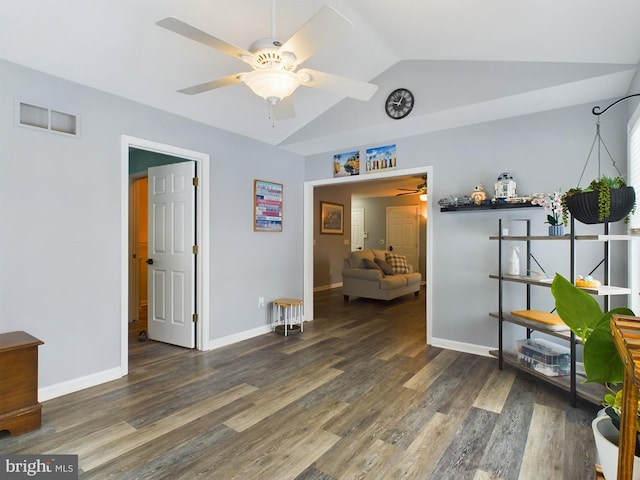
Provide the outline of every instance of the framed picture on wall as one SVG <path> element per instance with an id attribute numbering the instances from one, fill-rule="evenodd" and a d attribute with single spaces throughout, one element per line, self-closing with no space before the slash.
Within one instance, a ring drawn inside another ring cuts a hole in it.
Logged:
<path id="1" fill-rule="evenodd" d="M 344 234 L 344 205 L 336 204 L 325 202 L 320 202 L 321 209 L 320 216 L 321 220 L 320 231 L 321 234 Z"/>
<path id="2" fill-rule="evenodd" d="M 254 231 L 261 232 L 282 232 L 283 224 L 283 184 L 259 180 L 254 180 Z"/>
<path id="3" fill-rule="evenodd" d="M 366 150 L 366 173 L 369 173 L 381 171 L 385 171 L 391 169 L 395 169 L 396 165 L 396 144 L 372 148 Z"/>
<path id="4" fill-rule="evenodd" d="M 353 151 L 334 155 L 333 166 L 333 176 L 336 177 L 359 175 L 360 169 L 360 151 Z"/>

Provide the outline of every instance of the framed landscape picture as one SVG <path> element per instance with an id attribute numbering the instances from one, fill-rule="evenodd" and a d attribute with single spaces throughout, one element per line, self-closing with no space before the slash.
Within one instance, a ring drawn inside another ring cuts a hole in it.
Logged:
<path id="1" fill-rule="evenodd" d="M 254 231 L 261 232 L 282 232 L 283 224 L 283 184 L 259 180 L 254 180 Z"/>
<path id="2" fill-rule="evenodd" d="M 325 202 L 320 202 L 321 208 L 321 219 L 320 234 L 344 234 L 344 205 L 336 204 Z"/>

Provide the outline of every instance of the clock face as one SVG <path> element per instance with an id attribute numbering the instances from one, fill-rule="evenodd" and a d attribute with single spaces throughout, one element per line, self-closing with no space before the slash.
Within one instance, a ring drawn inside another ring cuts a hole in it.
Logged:
<path id="1" fill-rule="evenodd" d="M 407 116 L 411 112 L 414 105 L 414 98 L 411 92 L 404 88 L 400 88 L 393 91 L 387 98 L 385 105 L 385 110 L 388 116 L 394 119 L 401 119 Z"/>

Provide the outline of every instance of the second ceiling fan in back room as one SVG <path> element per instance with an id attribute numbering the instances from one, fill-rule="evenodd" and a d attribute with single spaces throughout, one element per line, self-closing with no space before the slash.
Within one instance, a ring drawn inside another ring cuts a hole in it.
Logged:
<path id="1" fill-rule="evenodd" d="M 427 176 L 423 174 L 422 178 L 423 182 L 421 184 L 417 185 L 415 189 L 399 188 L 397 189 L 405 192 L 396 194 L 396 196 L 411 195 L 416 194 L 420 194 L 420 201 L 427 201 L 428 197 L 427 196 Z"/>
<path id="2" fill-rule="evenodd" d="M 344 37 L 352 27 L 352 23 L 345 17 L 332 7 L 325 5 L 287 40 L 283 42 L 275 36 L 275 0 L 272 9 L 272 23 L 271 38 L 258 39 L 249 46 L 248 50 L 235 46 L 174 17 L 169 17 L 156 22 L 159 26 L 231 56 L 251 66 L 252 70 L 233 74 L 228 76 L 179 90 L 179 92 L 192 95 L 243 82 L 257 95 L 265 99 L 273 107 L 290 95 L 300 86 L 320 89 L 364 101 L 369 100 L 377 89 L 377 85 L 358 80 L 307 68 L 297 67 L 324 47 L 335 41 Z M 294 116 L 290 110 L 288 117 Z"/>

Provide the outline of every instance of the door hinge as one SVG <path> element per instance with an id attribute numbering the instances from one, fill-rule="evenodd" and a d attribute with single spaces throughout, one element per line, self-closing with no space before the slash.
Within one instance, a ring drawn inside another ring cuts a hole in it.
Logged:
<path id="1" fill-rule="evenodd" d="M 192 246 L 192 253 L 194 254 L 198 254 L 199 252 L 198 246 L 197 245 L 193 245 L 195 246 Z"/>
<path id="2" fill-rule="evenodd" d="M 198 185 L 199 187 L 199 178 L 197 177 L 193 177 L 192 182 L 193 186 L 197 187 Z"/>
<path id="3" fill-rule="evenodd" d="M 198 315 L 197 313 L 193 313 L 192 315 L 192 319 L 194 323 L 197 323 L 199 318 L 198 319 Z"/>

